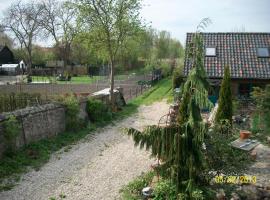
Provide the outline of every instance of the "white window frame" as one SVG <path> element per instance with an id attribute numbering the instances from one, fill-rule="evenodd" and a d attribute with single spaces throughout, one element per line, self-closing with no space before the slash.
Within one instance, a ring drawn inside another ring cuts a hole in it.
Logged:
<path id="1" fill-rule="evenodd" d="M 269 58 L 270 56 L 269 48 L 265 47 L 261 47 L 257 48 L 257 56 L 261 58 Z M 261 55 L 259 54 L 259 50 L 263 50 L 264 51 L 265 50 L 267 52 L 263 52 L 267 54 L 265 55 Z"/>
<path id="2" fill-rule="evenodd" d="M 215 57 L 216 55 L 216 47 L 206 47 L 205 50 L 205 56 L 210 57 Z"/>

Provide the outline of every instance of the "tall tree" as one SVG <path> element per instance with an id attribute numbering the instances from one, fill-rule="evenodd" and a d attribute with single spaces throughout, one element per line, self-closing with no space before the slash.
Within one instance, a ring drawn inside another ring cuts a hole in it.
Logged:
<path id="1" fill-rule="evenodd" d="M 28 72 L 31 74 L 32 62 L 32 50 L 33 42 L 36 38 L 39 32 L 40 28 L 39 22 L 41 17 L 42 7 L 38 4 L 34 2 L 24 3 L 23 4 L 20 0 L 19 2 L 12 4 L 7 10 L 5 14 L 5 16 L 2 22 L 3 25 L 7 31 L 11 31 L 15 36 L 19 43 L 22 49 L 24 48 L 26 51 Z"/>
<path id="2" fill-rule="evenodd" d="M 132 129 L 127 130 L 128 134 L 133 136 L 135 144 L 139 145 L 142 147 L 151 148 L 152 154 L 162 159 L 163 163 L 161 167 L 162 171 L 166 172 L 171 179 L 177 186 L 178 191 L 186 193 L 187 199 L 193 199 L 193 191 L 200 178 L 200 174 L 204 168 L 204 164 L 205 160 L 202 147 L 203 146 L 204 136 L 207 130 L 206 124 L 202 119 L 200 110 L 203 108 L 211 108 L 212 105 L 208 98 L 208 93 L 209 85 L 204 67 L 204 54 L 203 41 L 200 29 L 204 27 L 209 23 L 209 19 L 204 19 L 199 25 L 190 45 L 188 47 L 188 56 L 192 61 L 192 68 L 183 87 L 183 96 L 187 99 L 182 102 L 180 107 L 183 108 L 184 118 L 176 125 L 169 126 L 164 128 L 155 126 L 148 127 L 142 132 Z"/>
<path id="3" fill-rule="evenodd" d="M 43 10 L 42 13 L 42 19 L 40 23 L 42 27 L 45 31 L 45 35 L 50 35 L 54 40 L 57 53 L 64 62 L 64 69 L 68 63 L 69 64 L 71 53 L 71 47 L 74 40 L 78 32 L 78 29 L 76 21 L 76 10 L 71 6 L 69 2 L 61 2 L 54 0 L 43 0 L 40 4 Z"/>
<path id="4" fill-rule="evenodd" d="M 114 75 L 115 67 L 117 56 L 119 50 L 125 43 L 128 37 L 136 34 L 138 29 L 141 25 L 140 21 L 139 12 L 141 8 L 141 0 L 78 0 L 77 6 L 80 14 L 80 20 L 83 25 L 82 29 L 87 32 L 91 32 L 91 36 L 90 41 L 96 45 L 104 55 L 107 59 L 110 64 L 111 69 L 110 82 L 110 95 L 112 107 L 114 109 L 115 100 L 113 91 L 114 87 Z"/>
<path id="5" fill-rule="evenodd" d="M 233 107 L 232 98 L 231 83 L 230 70 L 228 66 L 226 66 L 224 70 L 224 76 L 221 84 L 221 88 L 219 94 L 218 107 L 217 112 L 215 118 L 216 123 L 220 123 L 221 120 L 228 120 L 231 124 L 232 122 Z"/>

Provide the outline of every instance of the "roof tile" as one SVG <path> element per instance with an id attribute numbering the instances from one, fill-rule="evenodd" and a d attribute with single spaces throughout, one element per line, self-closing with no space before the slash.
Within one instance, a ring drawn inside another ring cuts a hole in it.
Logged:
<path id="1" fill-rule="evenodd" d="M 222 78 L 225 66 L 229 65 L 231 70 L 231 78 L 240 78 L 263 79 L 270 79 L 270 58 L 257 58 L 257 47 L 265 47 L 270 48 L 270 33 L 202 33 L 204 41 L 204 47 L 211 46 L 216 46 L 217 56 L 215 57 L 205 57 L 204 61 L 207 74 L 211 78 Z M 191 67 L 190 59 L 185 59 L 184 75 L 187 75 Z M 187 36 L 186 46 L 192 39 L 195 33 L 188 33 Z"/>

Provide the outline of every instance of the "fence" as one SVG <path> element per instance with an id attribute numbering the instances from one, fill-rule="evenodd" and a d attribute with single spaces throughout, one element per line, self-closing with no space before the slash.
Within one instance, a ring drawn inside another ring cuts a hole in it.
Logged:
<path id="1" fill-rule="evenodd" d="M 0 97 L 0 113 L 4 112 L 8 112 L 13 111 L 17 109 L 25 108 L 26 107 L 39 105 L 47 103 L 48 101 L 42 98 L 40 94 L 36 94 L 20 93 L 10 93 L 8 94 L 1 94 Z"/>
<path id="2" fill-rule="evenodd" d="M 0 85 L 0 97 L 4 100 L 0 100 L 0 112 L 6 112 L 14 110 L 19 108 L 23 108 L 27 106 L 31 106 L 43 104 L 48 102 L 48 100 L 57 95 L 64 95 L 69 93 L 73 93 L 79 96 L 87 96 L 93 93 L 98 91 L 109 87 L 109 81 L 108 77 L 103 77 L 98 79 L 90 84 L 73 84 L 69 83 L 63 84 L 58 84 L 54 83 L 48 84 L 44 83 L 34 84 L 26 84 L 4 85 Z M 150 86 L 144 85 L 140 85 L 137 83 L 141 82 L 148 83 L 151 79 L 151 75 L 130 76 L 125 75 L 121 76 L 118 76 L 115 82 L 115 87 L 119 87 L 123 88 L 123 94 L 126 101 L 128 101 L 136 97 L 144 92 Z M 26 93 L 29 94 L 27 97 Z"/>

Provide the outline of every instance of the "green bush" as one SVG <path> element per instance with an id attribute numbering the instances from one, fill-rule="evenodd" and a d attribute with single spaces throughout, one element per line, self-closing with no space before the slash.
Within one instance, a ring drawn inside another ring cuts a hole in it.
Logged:
<path id="1" fill-rule="evenodd" d="M 170 63 L 167 61 L 161 61 L 160 63 L 160 67 L 162 72 L 162 76 L 165 77 L 172 75 L 171 74 L 171 68 L 172 68 Z"/>
<path id="2" fill-rule="evenodd" d="M 79 116 L 80 109 L 79 102 L 77 98 L 73 95 L 66 96 L 68 97 L 63 98 L 62 104 L 66 107 L 66 130 L 68 130 L 75 131 L 80 129 L 83 125 L 83 121 L 79 119 L 78 114 Z"/>
<path id="3" fill-rule="evenodd" d="M 258 113 L 256 113 L 252 116 L 251 123 L 251 129 L 252 133 L 256 133 L 260 131 L 261 130 L 260 126 L 261 122 L 260 117 Z"/>
<path id="4" fill-rule="evenodd" d="M 173 85 L 173 89 L 178 88 L 180 88 L 181 84 L 184 82 L 183 77 L 180 71 L 179 70 L 175 70 L 173 74 L 173 81 L 172 79 Z"/>
<path id="5" fill-rule="evenodd" d="M 96 122 L 109 121 L 112 119 L 112 113 L 110 110 L 109 106 L 108 106 L 104 103 L 102 101 L 91 98 L 89 98 L 87 102 L 86 110 L 88 114 L 89 118 L 92 122 Z"/>
<path id="6" fill-rule="evenodd" d="M 121 195 L 123 200 L 135 200 L 142 199 L 142 189 L 145 187 L 149 186 L 154 176 L 154 172 L 152 171 L 147 173 L 146 173 L 138 177 L 131 182 L 127 185 L 123 187 L 120 191 L 122 195 Z"/>
<path id="7" fill-rule="evenodd" d="M 224 134 L 228 135 L 232 133 L 232 126 L 231 122 L 227 119 L 221 119 L 220 121 L 215 123 L 215 127 L 214 128 L 216 133 Z"/>
<path id="8" fill-rule="evenodd" d="M 235 115 L 240 107 L 240 104 L 238 100 L 237 99 L 233 99 L 233 104 L 232 102 L 233 106 L 233 112 Z"/>
<path id="9" fill-rule="evenodd" d="M 260 124 L 266 132 L 270 132 L 270 85 L 267 85 L 265 89 L 264 89 L 258 87 L 254 87 L 253 90 L 252 94 L 252 98 L 255 102 L 257 110 L 255 111 L 259 114 L 258 115 L 262 117 L 262 120 L 260 120 L 261 124 Z"/>
<path id="10" fill-rule="evenodd" d="M 227 175 L 233 175 L 242 174 L 243 170 L 244 169 L 251 163 L 251 159 L 248 153 L 233 147 L 229 144 L 237 138 L 239 138 L 239 134 L 238 132 L 234 134 L 229 136 L 225 134 L 216 134 L 215 131 L 214 132 L 208 133 L 205 137 L 206 153 L 209 170 L 218 171 Z"/>
<path id="11" fill-rule="evenodd" d="M 20 124 L 14 115 L 11 115 L 7 120 L 3 122 L 4 133 L 3 135 L 9 150 L 13 151 L 15 148 L 15 143 L 14 145 L 15 140 L 20 133 L 21 131 L 21 126 Z"/>
<path id="12" fill-rule="evenodd" d="M 233 106 L 232 99 L 231 82 L 230 71 L 229 67 L 225 67 L 224 76 L 223 80 L 222 81 L 221 88 L 219 93 L 218 108 L 215 119 L 216 124 L 217 122 L 218 124 L 220 120 L 225 120 L 225 119 L 229 120 L 230 123 L 232 123 Z"/>
<path id="13" fill-rule="evenodd" d="M 176 186 L 170 181 L 168 180 L 162 180 L 158 182 L 154 189 L 154 200 L 176 200 L 177 198 Z"/>

